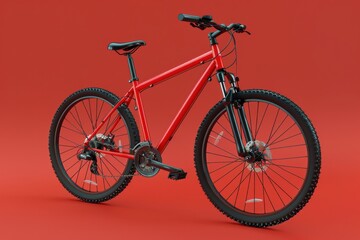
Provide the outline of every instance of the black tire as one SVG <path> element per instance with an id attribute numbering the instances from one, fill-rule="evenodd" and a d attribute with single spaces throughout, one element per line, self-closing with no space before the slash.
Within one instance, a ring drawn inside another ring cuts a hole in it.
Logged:
<path id="1" fill-rule="evenodd" d="M 71 194 L 84 201 L 94 203 L 106 201 L 116 196 L 125 189 L 131 180 L 135 170 L 135 168 L 132 160 L 111 156 L 104 154 L 96 154 L 98 174 L 94 173 L 90 170 L 93 160 L 78 160 L 77 155 L 84 150 L 83 144 L 85 140 L 116 104 L 120 100 L 117 96 L 105 90 L 97 88 L 86 88 L 78 91 L 69 96 L 61 105 L 58 109 L 52 121 L 49 137 L 49 147 L 51 162 L 57 177 L 62 184 Z M 97 138 L 108 136 L 111 130 L 115 136 L 112 143 L 114 147 L 128 151 L 136 145 L 139 141 L 139 132 L 135 121 L 129 109 L 125 105 L 121 105 L 112 115 L 104 125 L 98 132 Z M 118 121 L 117 125 L 113 124 Z"/>
<path id="2" fill-rule="evenodd" d="M 257 145 L 261 146 L 267 160 L 260 163 L 248 163 L 244 158 L 238 157 L 226 111 L 226 104 L 223 100 L 218 103 L 208 112 L 199 129 L 196 138 L 194 151 L 195 165 L 199 181 L 209 200 L 225 215 L 242 224 L 257 227 L 264 227 L 278 224 L 289 219 L 299 212 L 306 204 L 312 195 L 317 184 L 320 172 L 321 159 L 320 146 L 316 132 L 310 121 L 303 111 L 289 99 L 279 94 L 264 90 L 247 90 L 236 93 L 233 99 L 243 105 L 252 134 Z M 236 117 L 240 128 L 239 118 Z"/>

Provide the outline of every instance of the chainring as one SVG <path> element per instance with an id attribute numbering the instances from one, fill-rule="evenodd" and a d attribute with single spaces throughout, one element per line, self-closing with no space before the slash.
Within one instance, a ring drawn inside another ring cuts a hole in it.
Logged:
<path id="1" fill-rule="evenodd" d="M 140 175 L 144 176 L 145 177 L 152 177 L 156 175 L 159 171 L 160 169 L 156 167 L 148 165 L 149 161 L 150 160 L 159 162 L 163 162 L 160 154 L 158 150 L 152 147 L 148 144 L 144 143 L 136 148 L 136 151 L 134 157 L 134 162 L 136 169 Z"/>

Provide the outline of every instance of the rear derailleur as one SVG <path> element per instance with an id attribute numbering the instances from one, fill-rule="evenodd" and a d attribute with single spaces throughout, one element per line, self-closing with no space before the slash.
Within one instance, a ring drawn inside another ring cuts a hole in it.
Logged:
<path id="1" fill-rule="evenodd" d="M 97 134 L 94 138 L 89 141 L 89 147 L 85 147 L 83 151 L 79 153 L 77 157 L 78 157 L 79 160 L 85 160 L 92 161 L 90 168 L 91 173 L 95 174 L 96 175 L 100 175 L 98 168 L 97 161 L 97 157 L 101 157 L 101 153 L 97 153 L 93 150 L 91 149 L 97 149 L 101 150 L 105 149 L 110 150 L 115 150 L 114 135 L 110 134 L 106 136 L 102 134 Z"/>

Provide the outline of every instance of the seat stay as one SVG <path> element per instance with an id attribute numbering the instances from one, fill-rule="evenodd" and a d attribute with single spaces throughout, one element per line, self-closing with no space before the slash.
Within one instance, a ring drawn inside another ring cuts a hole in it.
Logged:
<path id="1" fill-rule="evenodd" d="M 108 120 L 112 115 L 122 104 L 129 105 L 132 99 L 134 93 L 133 86 L 120 100 L 111 110 L 105 117 L 91 134 L 85 139 L 84 145 L 87 146 L 88 146 L 90 141 L 98 132 L 101 128 Z M 120 118 L 118 118 L 116 123 L 114 123 L 112 128 L 109 132 L 111 133 L 115 128 L 120 120 Z"/>

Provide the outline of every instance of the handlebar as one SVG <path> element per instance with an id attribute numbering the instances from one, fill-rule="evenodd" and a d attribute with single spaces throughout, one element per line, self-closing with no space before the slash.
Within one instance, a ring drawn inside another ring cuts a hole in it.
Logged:
<path id="1" fill-rule="evenodd" d="M 212 16 L 208 15 L 205 15 L 201 17 L 192 15 L 184 14 L 179 14 L 177 18 L 181 21 L 190 22 L 190 26 L 203 30 L 207 28 L 213 27 L 218 30 L 211 34 L 214 38 L 220 35 L 225 32 L 233 30 L 234 32 L 241 33 L 245 32 L 249 34 L 251 34 L 247 31 L 246 30 L 246 26 L 242 24 L 238 23 L 233 23 L 227 26 L 224 24 L 219 24 L 215 23 L 212 19 Z"/>
<path id="2" fill-rule="evenodd" d="M 197 16 L 190 15 L 186 14 L 180 14 L 179 13 L 178 18 L 180 21 L 191 22 L 199 22 L 201 19 L 201 17 Z"/>

